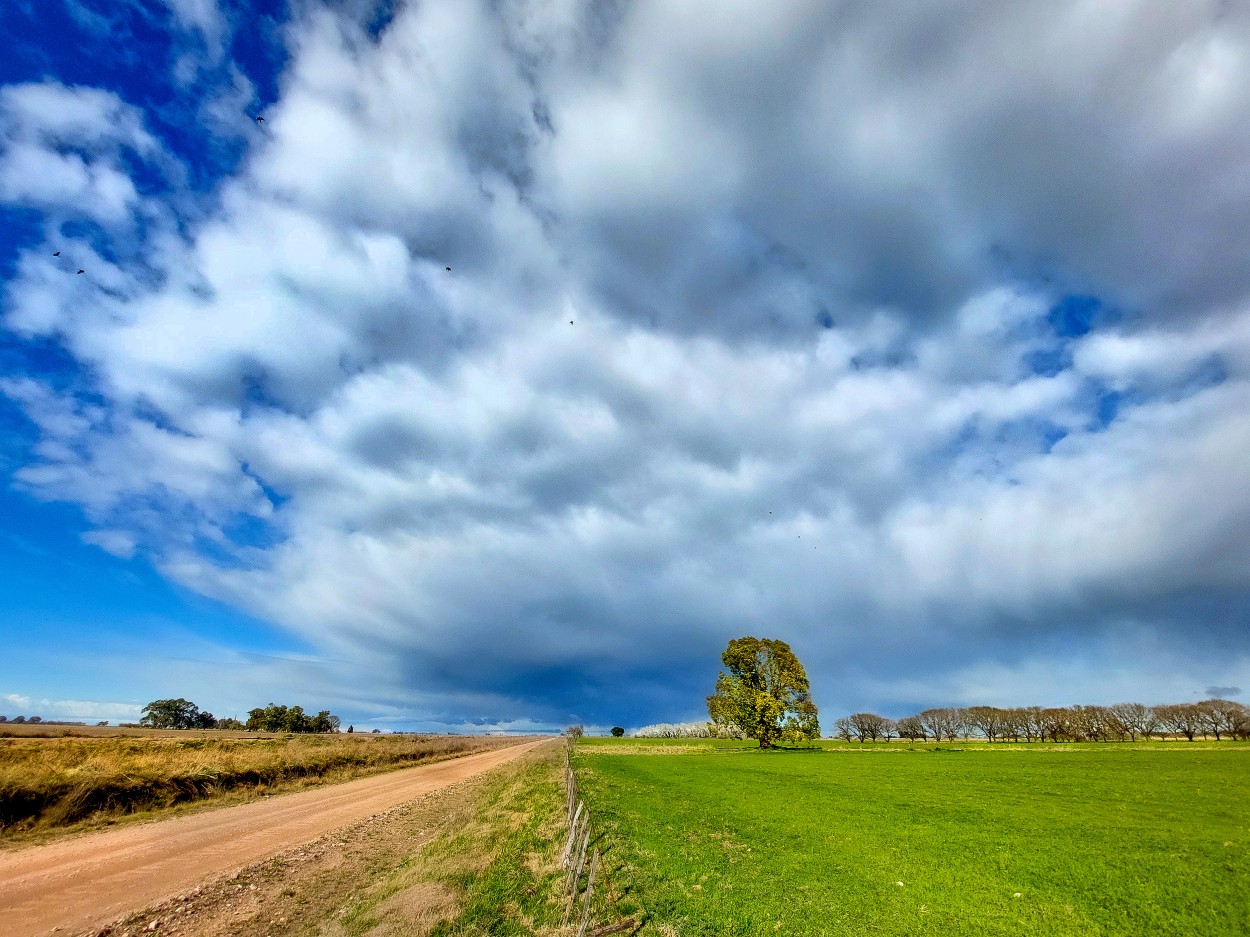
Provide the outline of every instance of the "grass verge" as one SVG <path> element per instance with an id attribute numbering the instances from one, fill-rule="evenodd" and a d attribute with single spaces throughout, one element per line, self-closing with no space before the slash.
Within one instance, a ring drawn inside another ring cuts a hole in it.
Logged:
<path id="1" fill-rule="evenodd" d="M 562 877 L 558 869 L 558 852 L 562 844 L 563 826 L 560 760 L 556 745 L 551 752 L 510 765 L 491 777 L 472 801 L 448 825 L 448 832 L 430 842 L 420 853 L 411 857 L 396 873 L 380 881 L 342 920 L 349 937 L 369 936 L 386 924 L 388 912 L 415 895 L 419 904 L 431 893 L 442 895 L 454 912 L 435 923 L 427 932 L 433 937 L 467 937 L 475 935 L 559 934 Z"/>
<path id="2" fill-rule="evenodd" d="M 843 935 L 1034 935 L 1188 935 L 1214 937 L 1250 934 L 1250 812 L 1247 808 L 1250 747 L 1240 744 L 1185 747 L 1055 746 L 864 747 L 771 752 L 709 743 L 701 754 L 656 755 L 692 745 L 642 746 L 625 739 L 618 757 L 607 744 L 579 745 L 574 765 L 588 806 L 613 846 L 613 874 L 628 894 L 621 913 L 646 913 L 643 933 L 695 935 L 800 934 Z"/>

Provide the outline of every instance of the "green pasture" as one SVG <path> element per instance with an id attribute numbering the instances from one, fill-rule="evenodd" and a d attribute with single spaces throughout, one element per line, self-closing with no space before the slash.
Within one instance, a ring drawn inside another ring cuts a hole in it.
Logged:
<path id="1" fill-rule="evenodd" d="M 621 913 L 644 915 L 644 935 L 818 934 L 892 937 L 906 935 L 1133 935 L 1250 935 L 1250 745 L 1229 742 L 1060 745 L 912 744 L 823 744 L 806 749 L 761 752 L 750 743 L 691 740 L 584 740 L 577 746 L 573 765 L 598 828 Z"/>

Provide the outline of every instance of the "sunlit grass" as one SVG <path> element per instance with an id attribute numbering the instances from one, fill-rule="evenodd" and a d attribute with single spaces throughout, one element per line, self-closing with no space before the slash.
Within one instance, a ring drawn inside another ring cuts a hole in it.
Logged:
<path id="1" fill-rule="evenodd" d="M 651 754 L 614 754 L 613 743 L 597 740 L 579 745 L 575 765 L 583 791 L 638 910 L 646 913 L 651 934 L 670 928 L 681 934 L 1012 935 L 1242 935 L 1250 932 L 1250 747 L 1243 743 L 1107 745 L 835 745 L 802 751 L 763 752 L 741 743 L 692 743 L 704 753 L 654 757 L 666 751 L 685 752 L 692 745 L 622 739 L 621 752 L 650 748 Z"/>

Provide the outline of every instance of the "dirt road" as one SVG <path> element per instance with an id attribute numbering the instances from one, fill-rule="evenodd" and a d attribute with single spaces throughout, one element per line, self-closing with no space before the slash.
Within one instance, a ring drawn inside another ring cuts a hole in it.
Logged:
<path id="1" fill-rule="evenodd" d="M 48 845 L 0 853 L 0 925 L 5 937 L 41 937 L 76 934 L 97 928 L 133 910 L 174 895 L 203 880 L 229 872 L 405 802 L 482 773 L 552 741 L 541 740 L 238 806 L 93 834 Z"/>

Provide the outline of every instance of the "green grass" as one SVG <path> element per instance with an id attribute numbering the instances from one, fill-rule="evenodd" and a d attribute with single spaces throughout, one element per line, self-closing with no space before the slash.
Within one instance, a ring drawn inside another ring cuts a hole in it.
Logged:
<path id="1" fill-rule="evenodd" d="M 1107 745 L 826 745 L 808 750 L 764 752 L 742 743 L 589 739 L 578 746 L 575 766 L 584 796 L 606 840 L 616 885 L 627 892 L 619 911 L 646 914 L 645 934 L 1000 935 L 1244 935 L 1250 932 L 1250 748 L 1242 743 Z"/>

